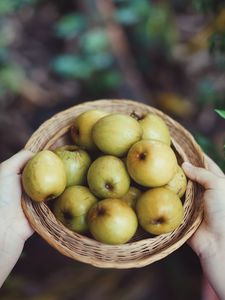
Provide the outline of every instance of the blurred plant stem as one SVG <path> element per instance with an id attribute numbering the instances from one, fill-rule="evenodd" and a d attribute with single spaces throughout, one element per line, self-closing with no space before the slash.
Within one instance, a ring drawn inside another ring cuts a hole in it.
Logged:
<path id="1" fill-rule="evenodd" d="M 112 51 L 117 61 L 121 71 L 124 79 L 132 93 L 135 99 L 138 99 L 144 102 L 153 103 L 153 98 L 149 90 L 146 86 L 142 77 L 141 73 L 138 71 L 135 60 L 130 49 L 129 42 L 123 30 L 123 29 L 115 19 L 115 13 L 116 11 L 115 6 L 112 0 L 95 0 L 97 10 L 101 16 L 105 28 L 109 39 Z"/>

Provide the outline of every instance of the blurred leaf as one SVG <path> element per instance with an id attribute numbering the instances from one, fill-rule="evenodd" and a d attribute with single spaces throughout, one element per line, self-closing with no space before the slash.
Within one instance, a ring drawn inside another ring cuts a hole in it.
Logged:
<path id="1" fill-rule="evenodd" d="M 136 25 L 136 24 L 141 22 L 145 22 L 146 17 L 150 16 L 149 15 L 150 9 L 150 5 L 148 1 L 144 0 L 135 0 L 131 1 L 119 1 L 119 3 L 121 2 L 124 4 L 117 8 L 115 17 L 118 22 L 124 25 Z"/>
<path id="2" fill-rule="evenodd" d="M 217 52 L 225 53 L 225 33 L 221 34 L 217 33 L 213 33 L 210 38 L 209 41 L 209 49 L 212 54 L 215 54 Z"/>
<path id="3" fill-rule="evenodd" d="M 216 146 L 212 141 L 212 140 L 206 137 L 199 133 L 195 134 L 195 136 L 197 141 L 202 148 L 204 152 L 208 155 L 224 170 L 225 166 L 225 161 L 223 157 L 221 157 L 220 153 Z"/>
<path id="4" fill-rule="evenodd" d="M 216 90 L 212 81 L 207 78 L 203 78 L 199 83 L 197 89 L 197 95 L 198 93 L 197 99 L 200 104 L 206 104 L 210 103 L 214 104 L 216 102 L 217 98 L 217 94 Z"/>
<path id="5" fill-rule="evenodd" d="M 16 4 L 15 7 L 16 9 L 20 9 L 21 8 L 24 6 L 30 6 L 35 4 L 38 3 L 39 0 L 14 0 Z"/>
<path id="6" fill-rule="evenodd" d="M 164 43 L 164 47 L 167 53 L 169 51 L 168 46 L 170 47 L 174 45 L 176 41 L 178 36 L 178 32 L 174 23 L 173 22 L 173 18 L 171 14 L 171 11 L 166 7 L 155 6 L 151 6 L 147 23 L 147 33 L 150 39 L 150 42 L 155 43 Z"/>
<path id="7" fill-rule="evenodd" d="M 193 7 L 197 10 L 201 12 L 205 12 L 204 13 L 212 11 L 215 9 L 215 0 L 192 0 Z"/>
<path id="8" fill-rule="evenodd" d="M 1 48 L 0 46 L 0 65 L 2 65 L 6 63 L 9 57 L 9 55 L 8 57 L 9 51 L 8 52 L 7 48 Z"/>
<path id="9" fill-rule="evenodd" d="M 15 29 L 10 22 L 9 22 L 4 19 L 0 21 L 0 49 L 9 46 L 14 41 L 15 37 Z"/>
<path id="10" fill-rule="evenodd" d="M 110 69 L 108 70 L 107 70 L 100 72 L 97 73 L 97 76 L 93 76 L 93 80 L 89 80 L 87 83 L 89 91 L 91 91 L 92 94 L 97 94 L 101 93 L 105 91 L 110 91 L 119 87 L 120 87 L 123 80 L 122 75 L 116 70 Z M 99 78 L 98 79 L 98 84 L 96 84 L 96 82 L 95 77 Z"/>
<path id="11" fill-rule="evenodd" d="M 113 71 L 113 70 L 109 72 L 107 72 L 104 76 L 104 86 L 107 88 L 117 88 L 120 84 L 121 86 L 122 79 L 123 81 L 121 74 L 117 71 Z"/>
<path id="12" fill-rule="evenodd" d="M 0 97 L 4 95 L 7 91 L 7 90 L 4 86 L 3 87 L 1 83 L 0 85 Z M 2 103 L 1 104 L 2 106 Z"/>
<path id="13" fill-rule="evenodd" d="M 89 56 L 87 60 L 91 65 L 92 65 L 93 69 L 98 70 L 102 70 L 108 68 L 112 65 L 114 59 L 111 53 L 109 52 L 101 52 L 99 53 L 94 53 L 94 54 Z"/>
<path id="14" fill-rule="evenodd" d="M 13 65 L 8 65 L 0 69 L 0 81 L 2 86 L 8 90 L 9 90 L 15 93 L 19 92 L 22 87 L 25 76 L 23 71 L 20 67 Z"/>
<path id="15" fill-rule="evenodd" d="M 116 10 L 116 14 L 115 16 L 117 21 L 122 24 L 125 25 L 132 25 L 136 24 L 139 20 L 139 17 L 136 11 L 133 9 L 129 7 L 125 8 L 121 8 Z"/>
<path id="16" fill-rule="evenodd" d="M 134 1 L 130 1 L 129 3 L 132 9 L 136 11 L 136 12 L 139 16 L 139 19 L 149 17 L 149 14 L 152 6 L 151 5 L 150 1 L 144 0 L 132 0 Z"/>
<path id="17" fill-rule="evenodd" d="M 16 10 L 20 9 L 25 6 L 29 5 L 33 5 L 37 3 L 38 0 L 1 0 L 0 3 L 0 15 L 3 15 L 14 12 Z"/>
<path id="18" fill-rule="evenodd" d="M 100 28 L 97 28 L 90 30 L 83 35 L 81 39 L 81 45 L 85 52 L 90 54 L 99 52 L 101 51 L 105 52 L 105 51 L 108 47 L 108 41 L 106 33 L 104 29 Z"/>
<path id="19" fill-rule="evenodd" d="M 85 60 L 78 56 L 66 55 L 62 55 L 55 58 L 52 63 L 52 67 L 55 72 L 60 75 L 65 77 L 72 78 L 82 79 L 86 79 L 90 77 L 93 71 L 92 66 Z"/>
<path id="20" fill-rule="evenodd" d="M 166 29 L 165 25 L 167 24 L 167 18 L 168 20 L 167 12 L 163 8 L 155 6 L 152 6 L 150 12 L 149 18 L 147 26 L 149 34 L 154 37 L 155 35 L 156 37 L 163 34 Z"/>
<path id="21" fill-rule="evenodd" d="M 225 119 L 225 110 L 223 110 L 215 109 L 215 110 L 221 117 Z"/>
<path id="22" fill-rule="evenodd" d="M 0 15 L 3 15 L 14 11 L 15 7 L 15 1 L 9 0 L 1 0 L 0 3 Z"/>
<path id="23" fill-rule="evenodd" d="M 71 14 L 65 15 L 58 20 L 55 25 L 55 27 L 56 35 L 62 38 L 73 38 L 77 36 L 86 26 L 86 19 L 83 14 L 75 13 L 73 14 Z"/>

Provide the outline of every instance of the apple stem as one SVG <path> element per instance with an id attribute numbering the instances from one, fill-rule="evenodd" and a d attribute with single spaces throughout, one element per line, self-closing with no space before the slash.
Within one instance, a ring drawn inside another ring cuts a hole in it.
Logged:
<path id="1" fill-rule="evenodd" d="M 143 114 L 142 116 L 138 115 L 134 110 L 130 115 L 130 116 L 138 121 L 144 118 Z"/>

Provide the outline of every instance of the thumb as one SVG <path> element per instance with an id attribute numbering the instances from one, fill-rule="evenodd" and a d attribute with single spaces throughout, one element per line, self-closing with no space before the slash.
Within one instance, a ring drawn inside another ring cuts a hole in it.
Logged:
<path id="1" fill-rule="evenodd" d="M 185 173 L 191 180 L 195 181 L 200 184 L 206 189 L 220 189 L 224 188 L 225 182 L 224 178 L 216 175 L 210 171 L 206 169 L 194 166 L 190 163 L 188 162 L 184 162 L 182 165 L 182 167 Z"/>
<path id="2" fill-rule="evenodd" d="M 17 175 L 21 173 L 22 169 L 27 161 L 33 157 L 34 153 L 33 153 L 30 151 L 24 149 L 20 151 L 7 160 L 1 163 L 0 166 L 0 177 L 11 175 Z"/>

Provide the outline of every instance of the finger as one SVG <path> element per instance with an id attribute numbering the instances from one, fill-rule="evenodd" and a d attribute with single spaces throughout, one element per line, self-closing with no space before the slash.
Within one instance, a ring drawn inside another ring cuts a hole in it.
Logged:
<path id="1" fill-rule="evenodd" d="M 204 154 L 204 158 L 207 165 L 207 169 L 215 174 L 215 175 L 225 177 L 225 174 L 223 172 L 219 167 L 208 155 Z"/>
<path id="2" fill-rule="evenodd" d="M 208 170 L 203 168 L 193 166 L 193 165 L 187 162 L 182 163 L 182 167 L 185 173 L 190 179 L 195 181 L 197 182 L 207 189 L 223 189 L 225 184 L 225 182 L 224 178 L 215 175 L 215 174 Z"/>
<path id="3" fill-rule="evenodd" d="M 30 151 L 24 149 L 22 150 L 7 160 L 1 163 L 0 166 L 0 177 L 11 175 L 13 175 L 20 174 L 25 164 L 29 159 L 33 157 L 34 153 L 33 153 Z"/>

